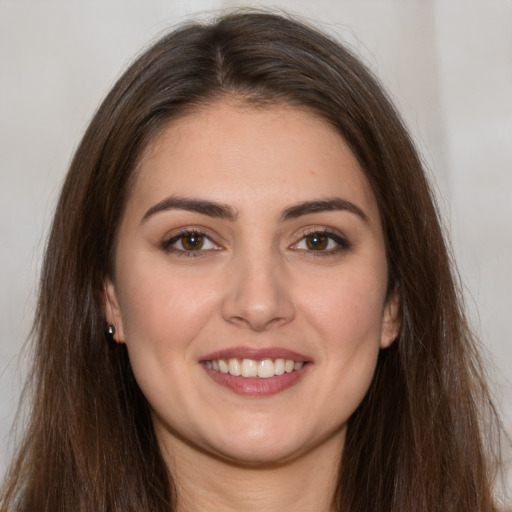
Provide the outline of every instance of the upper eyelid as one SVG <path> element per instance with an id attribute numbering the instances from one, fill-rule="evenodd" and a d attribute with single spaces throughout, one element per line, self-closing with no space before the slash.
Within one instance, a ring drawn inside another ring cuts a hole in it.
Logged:
<path id="1" fill-rule="evenodd" d="M 217 240 L 223 238 L 219 235 L 213 232 L 209 229 L 204 227 L 198 226 L 192 226 L 182 227 L 171 230 L 165 235 L 163 237 L 163 241 L 173 239 L 173 238 L 177 239 L 181 236 L 185 236 L 188 234 L 196 234 L 201 235 L 209 239 L 214 243 L 218 244 Z"/>
<path id="2" fill-rule="evenodd" d="M 167 251 L 172 249 L 175 243 L 179 241 L 181 238 L 191 234 L 195 234 L 200 235 L 207 239 L 214 245 L 217 247 L 223 247 L 215 239 L 215 238 L 202 229 L 194 228 L 185 228 L 178 231 L 172 234 L 165 236 L 159 244 L 161 248 Z M 174 248 L 178 252 L 206 252 L 212 249 L 198 249 L 195 251 L 186 251 L 182 249 Z"/>
<path id="3" fill-rule="evenodd" d="M 228 242 L 218 233 L 212 233 L 211 229 L 201 226 L 193 225 L 174 229 L 163 237 L 160 245 L 166 245 L 168 246 L 178 240 L 179 238 L 188 234 L 195 234 L 202 235 L 216 245 L 221 247 Z M 300 228 L 302 229 L 296 231 L 292 237 L 295 241 L 291 245 L 293 246 L 298 244 L 303 238 L 313 234 L 318 233 L 341 239 L 349 245 L 352 245 L 347 236 L 339 229 L 333 227 L 322 225 L 316 225 Z"/>
<path id="4" fill-rule="evenodd" d="M 308 228 L 299 233 L 295 241 L 289 248 L 293 248 L 300 244 L 301 241 L 305 238 L 313 234 L 321 234 L 331 238 L 334 242 L 338 244 L 341 249 L 349 249 L 353 247 L 352 243 L 347 237 L 344 233 L 337 229 L 332 228 L 325 226 L 321 227 L 319 226 Z M 327 253 L 331 251 L 317 251 L 320 253 Z"/>
<path id="5" fill-rule="evenodd" d="M 306 235 L 317 233 L 338 234 L 339 230 L 325 226 L 313 226 L 315 227 L 310 227 L 306 228 L 303 232 L 303 236 L 308 236 Z"/>
<path id="6" fill-rule="evenodd" d="M 305 228 L 296 233 L 296 240 L 300 240 L 303 238 L 312 234 L 318 233 L 328 235 L 330 235 L 341 238 L 348 242 L 347 236 L 340 230 L 332 227 L 326 226 L 313 226 Z"/>

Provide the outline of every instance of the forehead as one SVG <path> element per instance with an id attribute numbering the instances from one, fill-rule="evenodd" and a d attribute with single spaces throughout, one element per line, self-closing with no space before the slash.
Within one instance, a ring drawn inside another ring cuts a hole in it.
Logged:
<path id="1" fill-rule="evenodd" d="M 264 202 L 270 200 L 274 205 L 347 194 L 378 216 L 374 195 L 364 173 L 355 157 L 343 139 L 330 124 L 311 112 L 287 105 L 255 106 L 232 100 L 221 100 L 202 107 L 167 124 L 143 153 L 129 203 L 148 204 L 171 194 L 204 196 L 213 201 L 243 203 L 258 196 Z"/>

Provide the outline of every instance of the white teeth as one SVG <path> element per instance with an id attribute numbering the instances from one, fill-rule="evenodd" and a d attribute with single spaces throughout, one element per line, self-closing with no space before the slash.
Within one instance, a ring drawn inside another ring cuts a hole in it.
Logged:
<path id="1" fill-rule="evenodd" d="M 228 373 L 229 369 L 228 365 L 224 360 L 220 359 L 218 362 L 220 371 L 222 373 Z"/>
<path id="2" fill-rule="evenodd" d="M 266 360 L 261 360 L 258 364 L 257 373 L 260 378 L 268 378 L 274 376 L 274 364 L 272 360 L 270 359 L 264 359 Z"/>
<path id="3" fill-rule="evenodd" d="M 277 358 L 274 364 L 274 374 L 279 376 L 285 373 L 285 363 L 284 359 L 279 358 L 278 360 Z"/>
<path id="4" fill-rule="evenodd" d="M 234 376 L 238 376 L 241 375 L 241 368 L 238 359 L 234 358 L 233 358 L 229 360 L 229 373 Z"/>
<path id="5" fill-rule="evenodd" d="M 228 373 L 234 376 L 240 376 L 250 378 L 258 377 L 263 379 L 281 375 L 299 370 L 304 366 L 304 362 L 296 362 L 290 359 L 277 358 L 275 361 L 269 358 L 262 360 L 244 359 L 240 362 L 237 358 L 232 358 L 228 360 L 221 359 L 208 361 L 204 363 L 207 368 L 226 374 Z"/>
<path id="6" fill-rule="evenodd" d="M 244 377 L 255 377 L 257 376 L 257 372 L 258 362 L 254 360 L 248 359 L 244 359 L 242 360 L 241 369 L 241 375 Z"/>

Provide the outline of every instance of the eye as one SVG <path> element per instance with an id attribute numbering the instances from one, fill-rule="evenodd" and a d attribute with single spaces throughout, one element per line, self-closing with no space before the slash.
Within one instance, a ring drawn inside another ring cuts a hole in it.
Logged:
<path id="1" fill-rule="evenodd" d="M 336 233 L 331 232 L 327 230 L 315 230 L 307 233 L 300 239 L 298 243 L 294 244 L 291 248 L 295 250 L 323 253 L 327 255 L 337 253 L 350 248 L 349 242 L 342 236 Z"/>
<path id="2" fill-rule="evenodd" d="M 164 241 L 161 248 L 168 252 L 182 253 L 184 255 L 198 255 L 198 253 L 213 250 L 219 250 L 220 248 L 208 236 L 201 232 L 197 231 L 185 231 L 173 236 L 169 239 Z"/>

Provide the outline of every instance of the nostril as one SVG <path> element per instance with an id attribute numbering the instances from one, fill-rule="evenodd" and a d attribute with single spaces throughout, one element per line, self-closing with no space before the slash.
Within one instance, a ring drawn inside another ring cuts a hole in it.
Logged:
<path id="1" fill-rule="evenodd" d="M 272 318 L 269 320 L 262 317 L 258 318 L 253 315 L 248 315 L 243 317 L 239 316 L 232 317 L 228 320 L 234 324 L 243 327 L 247 327 L 251 328 L 254 332 L 263 332 L 267 330 L 277 324 L 284 322 L 286 320 L 279 318 Z"/>

